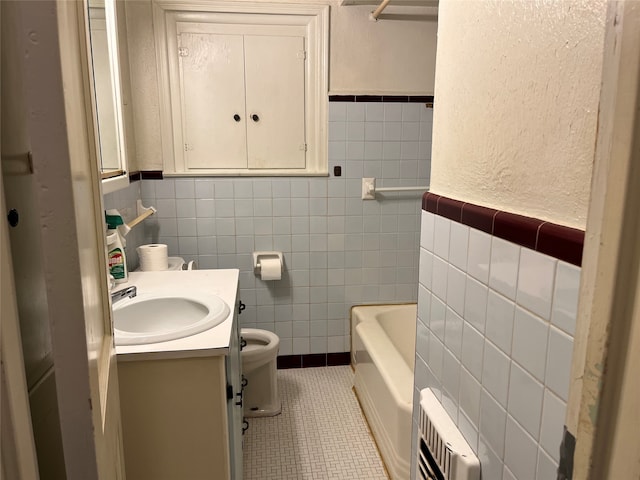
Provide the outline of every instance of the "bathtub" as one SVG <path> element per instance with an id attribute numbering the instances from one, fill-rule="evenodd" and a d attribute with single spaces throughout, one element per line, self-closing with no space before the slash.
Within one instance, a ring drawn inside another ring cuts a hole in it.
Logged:
<path id="1" fill-rule="evenodd" d="M 352 343 L 351 347 L 352 363 L 355 371 L 354 388 L 388 471 L 392 480 L 409 480 L 410 466 L 414 363 L 417 308 L 416 304 L 405 305 L 378 305 L 353 307 L 351 313 Z"/>

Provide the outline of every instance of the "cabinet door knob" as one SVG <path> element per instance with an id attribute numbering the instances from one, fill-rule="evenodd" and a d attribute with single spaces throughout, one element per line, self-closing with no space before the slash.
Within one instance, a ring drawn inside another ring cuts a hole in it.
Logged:
<path id="1" fill-rule="evenodd" d="M 237 122 L 239 122 L 241 119 L 240 115 L 236 114 L 233 117 L 233 119 Z"/>
<path id="2" fill-rule="evenodd" d="M 254 122 L 258 122 L 260 119 L 258 115 L 253 113 L 251 117 Z"/>

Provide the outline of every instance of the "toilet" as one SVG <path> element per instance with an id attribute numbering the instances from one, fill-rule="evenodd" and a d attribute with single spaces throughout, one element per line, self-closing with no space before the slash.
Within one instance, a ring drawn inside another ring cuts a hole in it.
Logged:
<path id="1" fill-rule="evenodd" d="M 241 336 L 244 341 L 241 353 L 243 377 L 247 380 L 243 395 L 244 416 L 249 417 L 276 416 L 281 412 L 281 403 L 278 395 L 276 369 L 276 362 L 279 346 L 279 337 L 274 333 L 259 329 L 241 328 Z"/>

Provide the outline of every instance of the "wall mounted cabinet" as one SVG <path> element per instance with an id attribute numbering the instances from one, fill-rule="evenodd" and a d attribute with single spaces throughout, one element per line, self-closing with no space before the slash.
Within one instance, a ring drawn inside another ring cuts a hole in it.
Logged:
<path id="1" fill-rule="evenodd" d="M 201 5 L 154 2 L 154 23 L 157 27 L 156 49 L 159 62 L 164 166 L 165 173 L 179 175 L 326 175 L 328 170 L 326 138 L 327 86 L 327 38 L 328 6 L 268 4 L 235 4 L 228 2 L 213 2 Z"/>

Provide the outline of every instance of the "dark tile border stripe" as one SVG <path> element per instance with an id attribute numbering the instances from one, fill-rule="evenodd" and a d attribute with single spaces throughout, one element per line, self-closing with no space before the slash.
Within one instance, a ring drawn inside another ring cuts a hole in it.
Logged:
<path id="1" fill-rule="evenodd" d="M 342 352 L 338 353 L 316 354 L 277 356 L 277 369 L 303 368 L 331 366 L 349 365 L 351 360 L 350 352 Z"/>
<path id="2" fill-rule="evenodd" d="M 351 352 L 341 352 L 339 353 L 327 353 L 327 366 L 335 366 L 350 365 L 351 361 Z"/>
<path id="3" fill-rule="evenodd" d="M 162 180 L 163 178 L 163 172 L 161 171 L 141 171 L 140 174 L 142 179 L 145 180 Z"/>
<path id="4" fill-rule="evenodd" d="M 440 197 L 437 203 L 437 208 L 438 214 L 442 216 L 455 221 L 459 223 L 461 222 L 463 202 L 462 202 L 444 197 Z"/>
<path id="5" fill-rule="evenodd" d="M 336 95 L 329 95 L 329 102 L 387 102 L 410 103 L 434 103 L 434 96 L 412 95 Z"/>
<path id="6" fill-rule="evenodd" d="M 355 102 L 356 100 L 356 96 L 354 95 L 330 95 L 329 97 L 329 101 L 332 102 Z"/>
<path id="7" fill-rule="evenodd" d="M 284 356 L 277 356 L 277 368 L 279 369 L 302 368 L 302 355 L 288 355 Z"/>
<path id="8" fill-rule="evenodd" d="M 138 170 L 137 172 L 130 172 L 129 175 L 129 181 L 131 182 L 135 182 L 141 180 L 141 174 Z"/>
<path id="9" fill-rule="evenodd" d="M 581 230 L 560 225 L 533 218 L 467 203 L 428 192 L 423 195 L 422 204 L 422 210 L 439 215 L 503 239 L 534 250 L 581 267 L 585 232 Z"/>
<path id="10" fill-rule="evenodd" d="M 494 217 L 493 235 L 498 237 L 531 249 L 535 249 L 537 241 L 538 230 L 544 222 L 540 220 L 502 211 L 498 211 Z"/>
<path id="11" fill-rule="evenodd" d="M 461 220 L 462 223 L 471 227 L 487 233 L 492 233 L 493 231 L 494 218 L 497 213 L 497 210 L 492 209 L 467 203 L 463 205 Z"/>
<path id="12" fill-rule="evenodd" d="M 564 259 L 568 262 L 580 266 L 582 260 L 584 240 L 584 232 L 580 230 L 570 228 L 550 223 L 544 223 L 539 230 L 536 250 L 551 256 Z"/>

